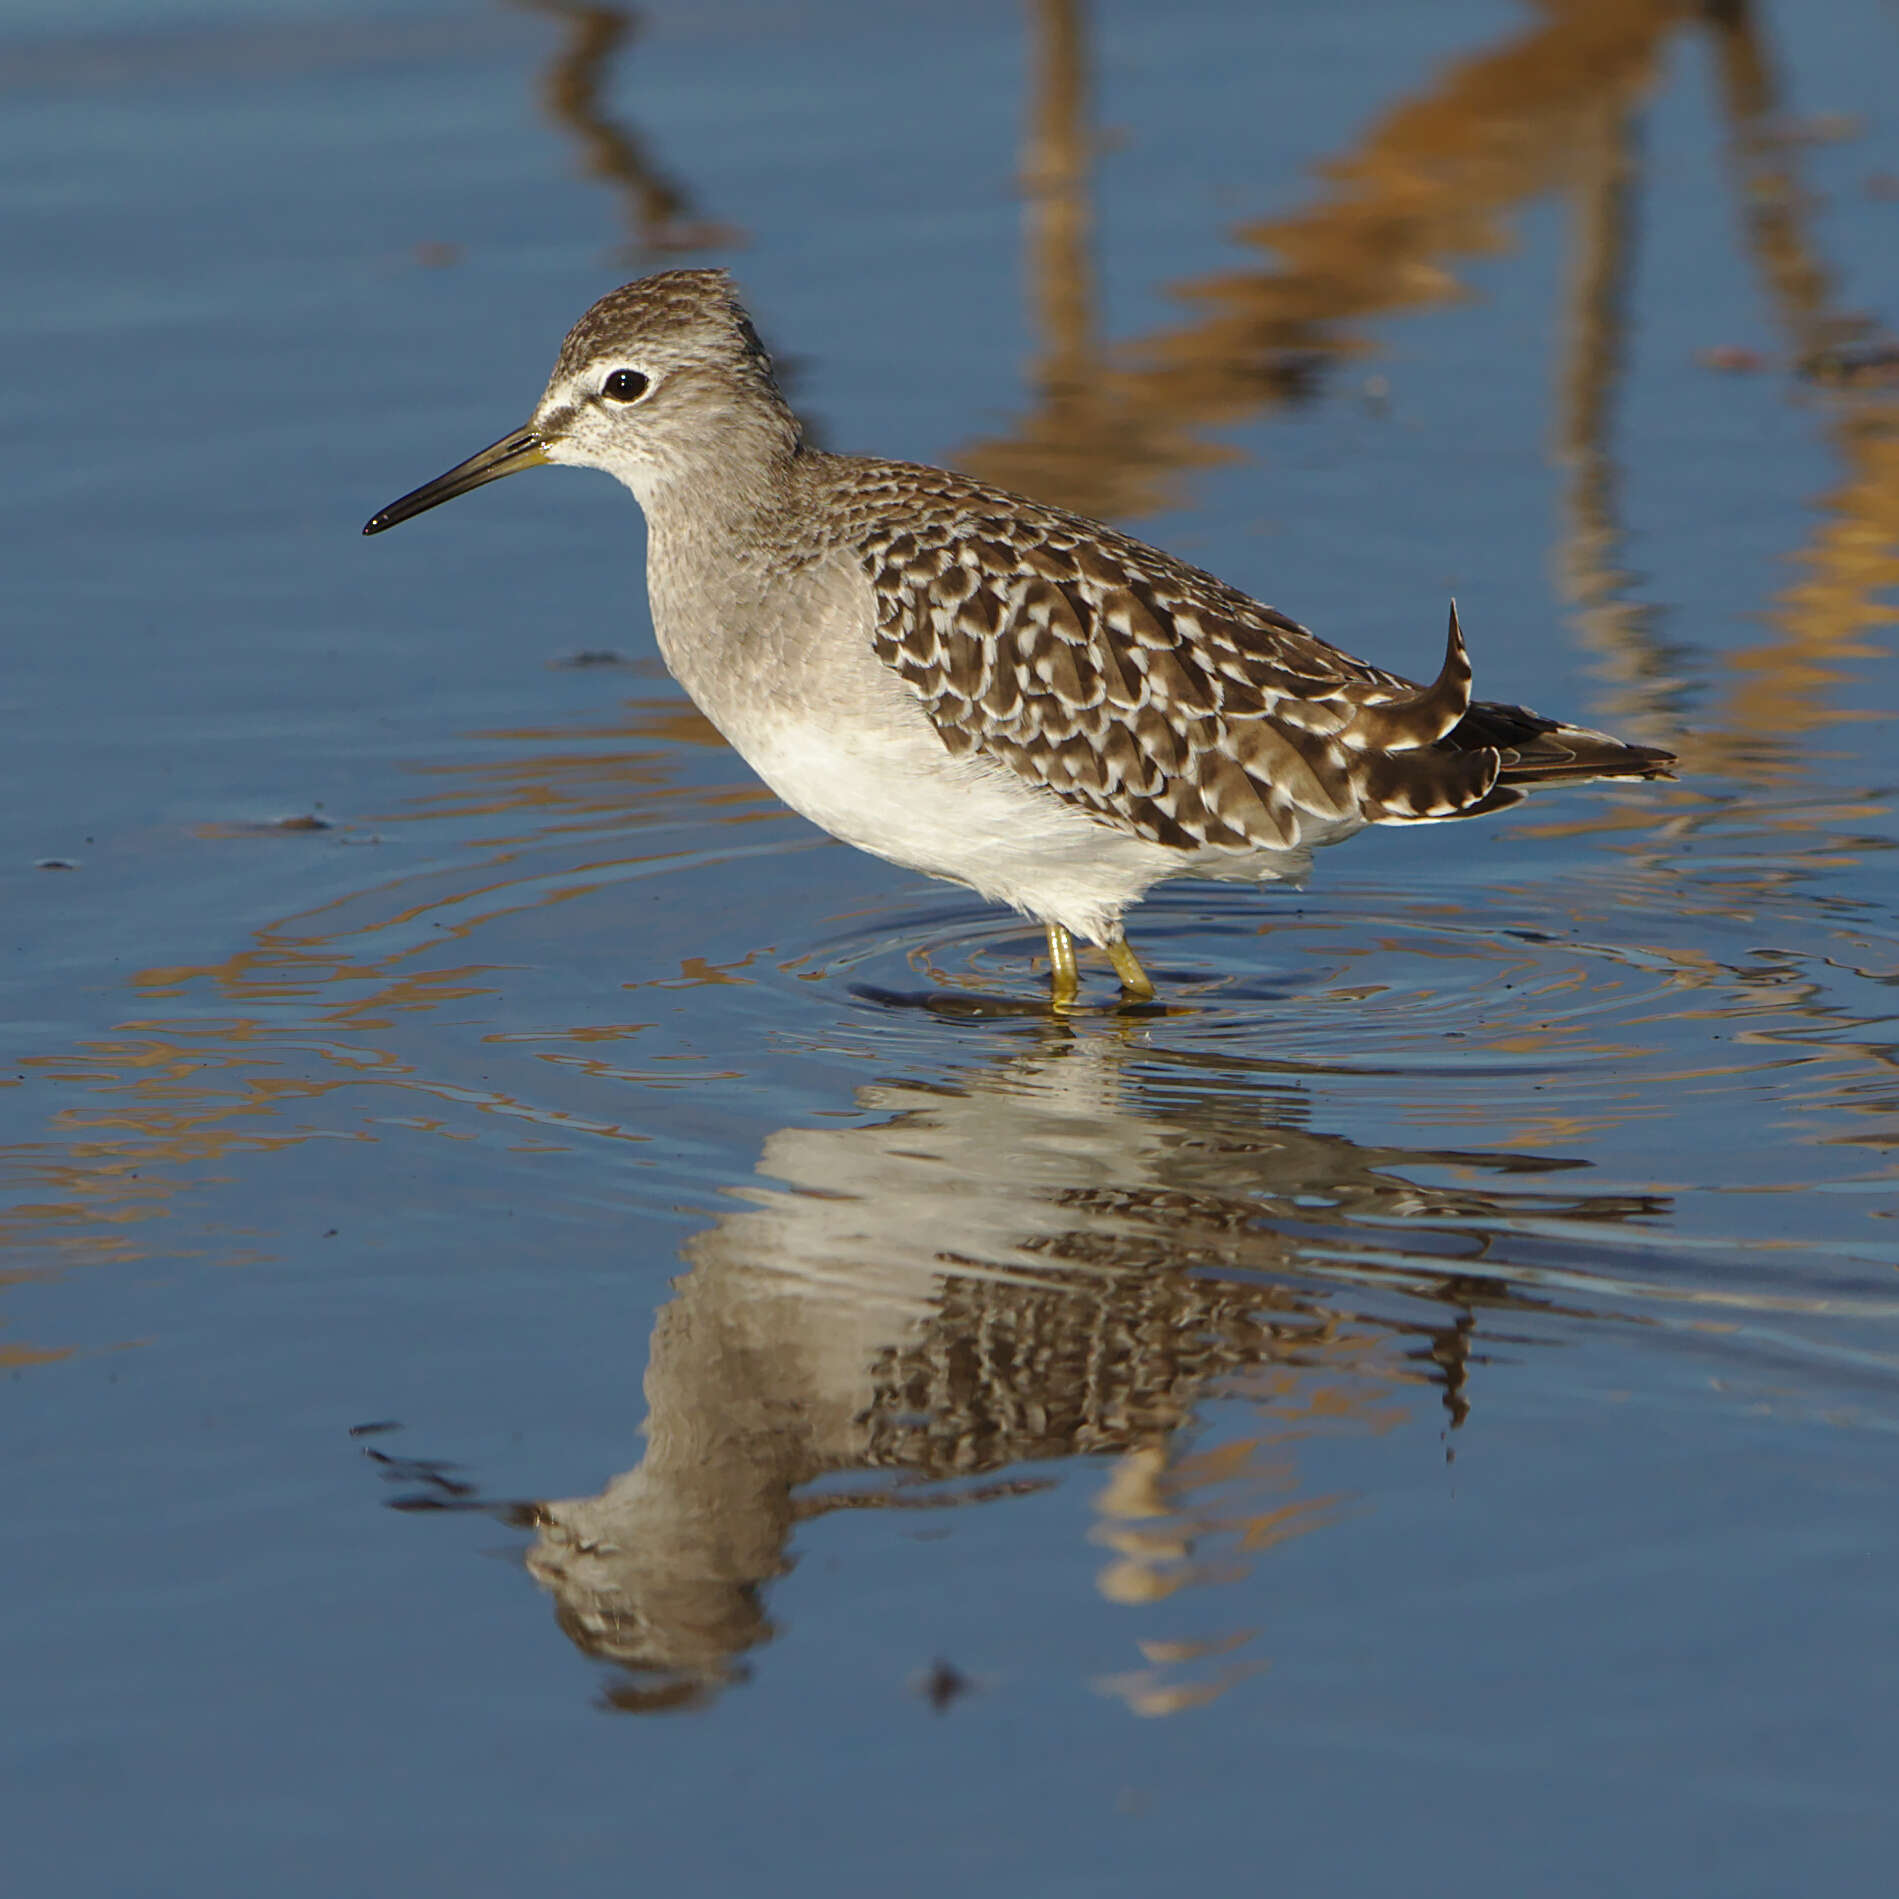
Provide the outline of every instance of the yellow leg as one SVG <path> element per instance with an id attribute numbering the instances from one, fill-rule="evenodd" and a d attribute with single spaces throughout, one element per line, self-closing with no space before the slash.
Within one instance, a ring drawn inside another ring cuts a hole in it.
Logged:
<path id="1" fill-rule="evenodd" d="M 1062 1009 L 1072 1006 L 1079 992 L 1079 979 L 1076 955 L 1072 935 L 1063 925 L 1050 923 L 1046 927 L 1050 964 L 1051 1001 L 1055 1008 Z"/>
<path id="2" fill-rule="evenodd" d="M 1124 937 L 1109 942 L 1106 947 L 1109 958 L 1120 980 L 1124 997 L 1134 1000 L 1149 1000 L 1155 996 L 1155 987 Z"/>

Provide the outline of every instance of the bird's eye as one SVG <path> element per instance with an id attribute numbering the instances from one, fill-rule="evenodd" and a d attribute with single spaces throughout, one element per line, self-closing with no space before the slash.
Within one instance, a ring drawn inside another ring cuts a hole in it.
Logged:
<path id="1" fill-rule="evenodd" d="M 650 388 L 650 379 L 643 374 L 632 369 L 620 369 L 609 375 L 602 386 L 602 394 L 615 401 L 629 403 L 639 400 Z"/>

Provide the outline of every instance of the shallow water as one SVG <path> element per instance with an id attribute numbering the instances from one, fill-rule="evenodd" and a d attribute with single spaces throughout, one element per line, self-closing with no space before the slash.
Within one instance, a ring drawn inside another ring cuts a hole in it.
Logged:
<path id="1" fill-rule="evenodd" d="M 5 232 L 7 646 L 0 1437 L 7 1480 L 0 1838 L 21 1892 L 515 1892 L 552 1870 L 640 1889 L 1131 1894 L 1160 1884 L 1439 1894 L 1875 1892 L 1896 1849 L 1899 999 L 1892 606 L 1899 568 L 1897 24 L 1878 0 L 1690 11 L 1653 0 L 1333 6 L 785 6 L 116 5 L 0 7 Z M 1680 782 L 1549 795 L 1487 824 L 1377 832 L 1322 857 L 1305 891 L 1176 886 L 1134 920 L 1160 1006 L 1045 1014 L 1037 930 L 824 840 L 755 785 L 653 659 L 635 510 L 607 481 L 537 474 L 365 544 L 367 513 L 525 418 L 564 325 L 613 281 L 675 261 L 730 263 L 823 440 L 955 463 L 1132 525 L 1388 666 L 1428 669 L 1455 589 L 1484 691 L 1680 747 Z"/>

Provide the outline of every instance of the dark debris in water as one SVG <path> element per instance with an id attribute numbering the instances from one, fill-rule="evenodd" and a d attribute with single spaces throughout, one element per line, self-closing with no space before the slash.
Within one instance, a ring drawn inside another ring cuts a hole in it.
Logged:
<path id="1" fill-rule="evenodd" d="M 336 828 L 335 822 L 312 811 L 266 820 L 217 820 L 198 826 L 195 833 L 199 838 L 214 839 L 246 838 L 327 833 Z"/>
<path id="2" fill-rule="evenodd" d="M 936 1658 L 917 1683 L 917 1692 L 938 1715 L 945 1714 L 958 1701 L 974 1691 L 975 1683 L 947 1660 Z"/>
<path id="3" fill-rule="evenodd" d="M 561 670 L 630 666 L 632 662 L 626 654 L 612 648 L 594 648 L 581 650 L 552 660 L 549 665 L 554 669 Z"/>

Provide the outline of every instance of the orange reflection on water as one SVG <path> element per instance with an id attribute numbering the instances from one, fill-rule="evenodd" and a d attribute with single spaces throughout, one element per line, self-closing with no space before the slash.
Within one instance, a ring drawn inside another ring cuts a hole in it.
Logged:
<path id="1" fill-rule="evenodd" d="M 1458 64 L 1382 117 L 1350 152 L 1320 168 L 1334 188 L 1312 209 L 1237 229 L 1240 244 L 1274 253 L 1279 262 L 1178 285 L 1174 293 L 1203 312 L 1193 324 L 1134 341 L 1107 360 L 1096 343 L 1085 184 L 1094 139 L 1086 120 L 1086 13 L 1070 0 L 1045 0 L 1035 9 L 1038 83 L 1028 143 L 1030 270 L 1043 337 L 1037 408 L 1007 435 L 968 446 L 957 459 L 975 473 L 1084 513 L 1129 518 L 1175 504 L 1174 474 L 1229 455 L 1204 436 L 1305 391 L 1313 360 L 1363 353 L 1371 346 L 1348 327 L 1356 319 L 1433 308 L 1462 294 L 1449 262 L 1508 246 L 1497 216 L 1561 184 L 1607 108 L 1625 105 L 1652 85 L 1664 40 L 1699 11 L 1685 0 L 1542 0 L 1543 23 L 1517 40 Z"/>
<path id="2" fill-rule="evenodd" d="M 590 733 L 508 733 L 489 736 L 529 753 L 460 763 L 449 772 L 456 786 L 369 822 L 385 828 L 512 819 L 446 866 L 389 879 L 259 930 L 254 944 L 214 964 L 148 967 L 128 980 L 145 1003 L 213 992 L 229 1013 L 134 1017 L 63 1056 L 30 1058 L 19 1065 L 36 1081 L 83 1087 L 87 1105 L 63 1107 L 48 1118 L 49 1143 L 3 1157 L 25 1192 L 0 1218 L 0 1242 L 67 1263 L 127 1263 L 148 1249 L 127 1230 L 164 1215 L 177 1194 L 213 1181 L 217 1162 L 292 1147 L 312 1137 L 299 1112 L 346 1089 L 391 1091 L 403 1104 L 431 1103 L 587 1138 L 644 1141 L 644 1133 L 519 1096 L 431 1077 L 373 1038 L 401 1022 L 494 996 L 497 965 L 440 963 L 444 948 L 508 914 L 569 902 L 628 869 L 669 859 L 627 850 L 549 870 L 544 857 L 552 842 L 629 837 L 686 812 L 717 824 L 748 822 L 770 807 L 765 793 L 750 784 L 690 790 L 675 783 L 669 747 L 713 748 L 721 743 L 699 714 L 671 699 L 634 701 L 622 723 Z M 449 1133 L 425 1108 L 406 1125 Z M 375 1138 L 359 1124 L 350 1138 Z"/>

